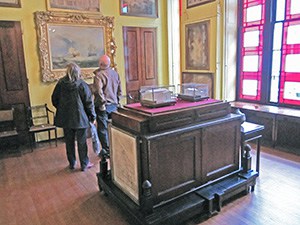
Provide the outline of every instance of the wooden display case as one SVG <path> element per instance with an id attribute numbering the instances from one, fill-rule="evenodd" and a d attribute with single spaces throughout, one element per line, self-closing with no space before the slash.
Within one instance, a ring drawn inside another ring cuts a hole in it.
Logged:
<path id="1" fill-rule="evenodd" d="M 111 171 L 106 172 L 102 161 L 101 170 L 98 174 L 99 189 L 105 192 L 121 206 L 131 217 L 136 222 L 140 224 L 178 224 L 196 214 L 205 214 L 210 215 L 215 212 L 219 211 L 224 201 L 242 192 L 247 193 L 250 187 L 254 187 L 257 173 L 253 171 L 241 172 L 240 163 L 241 117 L 230 113 L 230 107 L 229 103 L 214 100 L 203 103 L 189 103 L 182 107 L 171 106 L 168 110 L 153 111 L 137 109 L 131 105 L 120 109 L 112 115 L 112 122 L 110 126 L 111 160 Z"/>

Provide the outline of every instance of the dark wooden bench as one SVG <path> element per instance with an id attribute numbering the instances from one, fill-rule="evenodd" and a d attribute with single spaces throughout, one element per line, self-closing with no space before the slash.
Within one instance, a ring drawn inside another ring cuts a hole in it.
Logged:
<path id="1" fill-rule="evenodd" d="M 262 145 L 268 146 L 300 155 L 300 115 L 300 110 L 296 109 L 281 107 L 265 105 L 258 104 L 254 103 L 240 102 L 230 102 L 233 111 L 237 109 L 237 108 L 246 115 L 246 121 L 252 123 L 264 125 L 264 129 L 262 133 Z"/>
<path id="2" fill-rule="evenodd" d="M 0 110 L 0 137 L 1 145 L 7 147 L 7 145 L 15 145 L 18 150 L 19 148 L 18 133 L 16 127 L 14 117 L 14 109 L 12 108 L 10 109 L 4 109 Z"/>

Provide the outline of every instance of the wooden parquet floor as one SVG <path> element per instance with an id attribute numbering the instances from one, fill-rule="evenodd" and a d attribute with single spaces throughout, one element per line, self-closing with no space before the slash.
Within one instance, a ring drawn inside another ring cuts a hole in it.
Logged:
<path id="1" fill-rule="evenodd" d="M 22 155 L 9 155 L 0 157 L 0 225 L 128 225 L 132 225 L 129 219 L 118 206 L 102 193 L 99 192 L 96 175 L 99 170 L 99 159 L 91 149 L 89 153 L 90 161 L 96 165 L 85 172 L 81 172 L 78 164 L 75 171 L 71 171 L 67 168 L 68 164 L 66 159 L 64 143 L 60 142 L 58 147 L 50 143 L 41 144 L 32 152 L 24 150 Z M 196 224 L 209 225 L 300 225 L 300 156 L 295 155 L 263 147 L 261 157 L 261 170 L 254 192 L 233 201 L 225 205 L 219 214 L 204 221 L 200 218 L 193 218 L 184 225 L 192 225 Z"/>

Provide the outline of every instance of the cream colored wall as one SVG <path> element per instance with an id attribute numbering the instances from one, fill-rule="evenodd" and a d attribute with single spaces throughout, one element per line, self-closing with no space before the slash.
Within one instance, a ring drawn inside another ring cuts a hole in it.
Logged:
<path id="1" fill-rule="evenodd" d="M 236 67 L 237 61 L 237 0 L 224 0 L 224 4 L 222 7 L 225 16 L 223 17 L 224 19 L 222 22 L 222 27 L 224 27 L 223 34 L 224 39 L 225 37 L 224 44 L 224 53 L 222 58 L 223 60 L 223 86 L 224 86 L 223 90 L 223 94 L 224 100 L 230 101 L 234 101 L 236 98 L 236 89 L 237 69 L 237 65 Z"/>
<path id="2" fill-rule="evenodd" d="M 167 23 L 166 10 L 167 6 L 166 1 L 158 1 L 159 6 L 158 8 L 159 18 L 155 19 L 151 18 L 146 18 L 126 16 L 119 16 L 119 1 L 115 0 L 116 4 L 114 4 L 110 1 L 105 1 L 101 0 L 101 8 L 105 9 L 104 15 L 115 15 L 115 31 L 114 31 L 117 48 L 117 53 L 116 57 L 117 67 L 120 74 L 124 76 L 125 72 L 124 61 L 124 55 L 122 27 L 124 26 L 141 27 L 157 27 L 157 38 L 158 66 L 158 70 L 159 84 L 168 84 L 168 70 L 167 39 Z M 125 90 L 125 79 L 122 86 L 124 86 L 123 90 Z"/>
<path id="3" fill-rule="evenodd" d="M 34 19 L 34 12 L 39 11 L 46 11 L 46 0 L 21 0 L 22 8 L 0 7 L 0 20 L 13 21 L 20 21 L 23 33 L 23 45 L 24 49 L 26 70 L 29 83 L 29 92 L 31 105 L 34 105 L 46 103 L 53 109 L 51 102 L 51 95 L 56 83 L 45 83 L 41 81 L 41 74 L 39 60 L 38 43 L 36 29 Z M 166 1 L 158 1 L 158 9 L 159 17 L 157 18 L 134 17 L 128 16 L 121 16 L 119 12 L 119 0 L 100 0 L 100 5 L 101 11 L 104 16 L 115 16 L 115 28 L 113 34 L 117 47 L 115 60 L 122 82 L 123 89 L 125 94 L 125 79 L 124 56 L 122 28 L 124 26 L 151 27 L 157 27 L 157 46 L 158 70 L 159 84 L 167 84 L 168 80 L 167 29 L 167 19 L 166 14 L 167 6 Z M 91 79 L 86 82 L 90 83 Z"/>
<path id="4" fill-rule="evenodd" d="M 24 52 L 26 71 L 29 83 L 29 92 L 30 96 L 31 104 L 49 103 L 49 93 L 53 90 L 53 85 L 44 83 L 41 82 L 41 77 L 39 63 L 39 58 L 37 50 L 37 38 L 35 29 L 34 18 L 33 12 L 43 10 L 45 10 L 45 1 L 25 1 L 21 1 L 22 8 L 0 7 L 0 20 L 19 21 L 21 22 L 21 24 L 23 35 L 23 42 Z"/>
<path id="5" fill-rule="evenodd" d="M 186 9 L 186 0 L 182 0 L 181 33 L 181 52 L 185 53 L 184 33 L 186 24 L 198 22 L 206 20 L 210 20 L 210 47 L 210 70 L 200 72 L 211 72 L 215 74 L 214 80 L 215 84 L 215 95 L 217 99 L 234 100 L 235 80 L 235 49 L 232 48 L 236 36 L 232 35 L 235 27 L 233 19 L 230 19 L 229 30 L 224 28 L 227 24 L 225 13 L 226 8 L 224 4 L 237 6 L 234 0 L 218 0 L 192 8 Z M 34 19 L 34 11 L 46 11 L 46 0 L 33 1 L 21 0 L 22 8 L 0 7 L 0 20 L 16 21 L 20 21 L 23 32 L 23 45 L 24 49 L 26 70 L 29 83 L 30 101 L 32 105 L 47 103 L 51 106 L 51 94 L 56 83 L 45 83 L 40 80 L 42 76 L 40 71 L 38 45 L 37 37 Z M 119 0 L 112 1 L 100 0 L 100 6 L 103 16 L 115 16 L 115 28 L 113 34 L 117 47 L 115 61 L 122 80 L 123 89 L 125 93 L 125 78 L 124 57 L 122 26 L 157 27 L 157 44 L 158 70 L 159 84 L 168 84 L 168 46 L 167 42 L 168 38 L 167 29 L 167 1 L 158 0 L 158 8 L 159 18 L 151 18 L 124 16 L 119 15 Z M 185 71 L 185 54 L 181 54 L 181 65 L 182 71 Z M 235 18 L 235 12 L 230 11 L 232 6 L 228 9 L 231 18 Z M 225 37 L 231 34 L 228 40 L 226 45 Z M 189 71 L 193 73 L 198 71 Z M 89 84 L 92 81 L 88 80 Z"/>
<path id="6" fill-rule="evenodd" d="M 43 103 L 47 103 L 51 106 L 50 96 L 56 83 L 45 83 L 41 81 L 41 75 L 39 62 L 38 43 L 34 19 L 34 11 L 46 11 L 46 1 L 29 1 L 21 0 L 22 8 L 0 7 L 0 20 L 17 21 L 21 21 L 21 25 L 23 32 L 23 45 L 24 49 L 26 70 L 29 83 L 30 101 L 32 105 Z M 159 18 L 151 18 L 139 17 L 123 16 L 119 15 L 119 1 L 116 0 L 112 1 L 100 0 L 100 6 L 102 14 L 106 16 L 115 16 L 115 28 L 113 34 L 117 47 L 115 61 L 122 80 L 123 89 L 125 93 L 125 81 L 124 56 L 122 28 L 124 26 L 153 27 L 157 28 L 158 75 L 160 84 L 164 84 L 168 83 L 167 36 L 167 30 L 166 5 L 166 1 L 158 1 L 159 6 L 158 7 Z"/>
<path id="7" fill-rule="evenodd" d="M 225 7 L 228 2 L 237 4 L 235 0 L 230 1 L 228 0 L 217 0 L 187 9 L 187 0 L 182 0 L 181 32 L 181 43 L 184 43 L 185 27 L 188 24 L 209 20 L 210 22 L 209 40 L 210 62 L 210 70 L 185 70 L 185 44 L 181 44 L 181 70 L 184 72 L 210 72 L 214 74 L 214 94 L 215 98 L 224 100 L 233 99 L 235 98 L 235 74 L 232 73 L 235 69 L 235 56 L 236 49 L 232 49 L 232 46 L 236 46 L 233 30 L 225 29 L 227 25 Z M 226 40 L 227 34 L 232 34 L 230 39 L 231 43 Z M 231 23 L 229 28 L 237 26 Z M 231 17 L 236 15 L 231 13 Z M 234 77 L 230 76 L 229 71 Z"/>

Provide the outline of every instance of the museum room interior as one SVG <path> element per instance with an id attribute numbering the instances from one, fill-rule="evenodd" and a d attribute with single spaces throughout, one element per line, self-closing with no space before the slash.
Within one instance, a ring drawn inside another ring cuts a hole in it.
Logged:
<path id="1" fill-rule="evenodd" d="M 300 172 L 300 35 L 300 2 L 296 0 L 49 0 L 30 1 L 19 0 L 0 0 L 0 216 L 0 225 L 28 225 L 62 224 L 106 225 L 162 225 L 167 224 L 239 225 L 244 224 L 295 225 L 300 223 Z M 112 113 L 108 126 L 110 149 L 110 155 L 99 156 L 93 149 L 93 137 L 88 129 L 88 156 L 94 166 L 84 171 L 78 166 L 70 170 L 67 160 L 63 129 L 53 124 L 56 110 L 50 98 L 59 79 L 65 76 L 68 63 L 77 63 L 81 69 L 82 78 L 93 91 L 93 73 L 98 67 L 99 58 L 105 54 L 111 58 L 110 66 L 120 75 L 122 93 L 117 111 Z M 37 120 L 45 119 L 46 123 L 36 124 Z"/>

